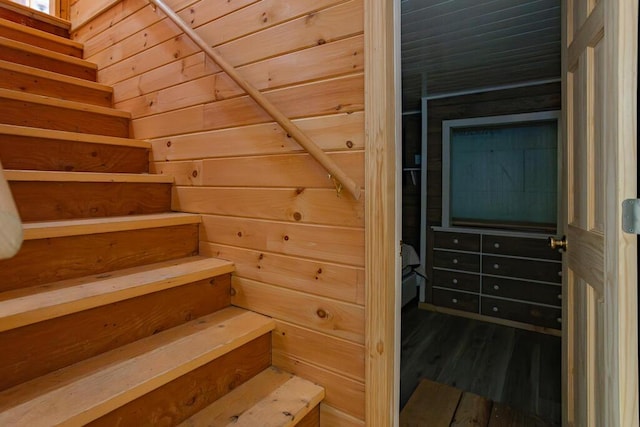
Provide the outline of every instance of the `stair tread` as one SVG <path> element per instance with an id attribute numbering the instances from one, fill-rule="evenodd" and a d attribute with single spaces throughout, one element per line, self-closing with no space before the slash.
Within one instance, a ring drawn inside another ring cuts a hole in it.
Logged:
<path id="1" fill-rule="evenodd" d="M 82 142 L 98 144 L 104 144 L 144 148 L 151 149 L 151 144 L 147 141 L 135 139 L 115 137 L 95 134 L 89 134 L 56 130 L 50 129 L 4 124 L 0 124 L 0 135 L 11 135 L 49 139 L 67 140 L 77 142 Z"/>
<path id="2" fill-rule="evenodd" d="M 200 427 L 243 426 L 250 427 L 258 425 L 265 427 L 282 427 L 295 425 L 324 398 L 324 389 L 320 386 L 289 373 L 271 367 L 235 389 L 204 409 L 183 422 L 179 427 Z"/>
<path id="3" fill-rule="evenodd" d="M 0 88 L 0 98 L 9 99 L 25 102 L 38 104 L 67 109 L 82 111 L 110 116 L 130 119 L 131 117 L 130 113 L 125 111 L 115 109 L 110 107 L 106 107 L 83 103 L 75 101 L 70 101 L 52 97 L 16 91 L 8 89 Z"/>
<path id="4" fill-rule="evenodd" d="M 96 64 L 83 59 L 46 49 L 0 36 L 0 46 L 22 51 L 38 56 L 44 57 L 55 60 L 95 70 L 97 70 L 97 66 Z"/>
<path id="5" fill-rule="evenodd" d="M 109 86 L 88 80 L 51 71 L 12 62 L 4 60 L 0 60 L 0 68 L 19 73 L 27 74 L 36 77 L 59 81 L 109 93 L 113 93 L 113 88 Z"/>
<path id="6" fill-rule="evenodd" d="M 4 170 L 4 174 L 7 181 L 31 181 L 54 182 L 102 182 L 125 183 L 157 183 L 172 184 L 175 178 L 169 175 L 140 173 L 80 172 L 52 171 L 26 170 Z"/>
<path id="7" fill-rule="evenodd" d="M 200 224 L 201 216 L 196 214 L 180 213 L 162 213 L 160 214 L 152 214 L 121 216 L 53 221 L 33 222 L 23 223 L 24 240 L 32 240 L 48 238 L 64 237 L 134 230 L 191 224 Z"/>
<path id="8" fill-rule="evenodd" d="M 14 2 L 0 2 L 0 8 L 6 9 L 20 14 L 58 27 L 68 31 L 71 29 L 71 23 L 68 21 L 63 19 L 31 8 Z"/>
<path id="9" fill-rule="evenodd" d="M 234 307 L 230 307 L 154 335 L 17 386 L 0 393 L 0 425 L 22 425 L 37 426 L 65 424 L 79 425 L 87 423 L 239 347 L 273 330 L 276 323 L 270 318 Z"/>
<path id="10" fill-rule="evenodd" d="M 8 28 L 28 34 L 34 36 L 68 46 L 74 48 L 82 50 L 83 48 L 83 44 L 73 40 L 63 37 L 52 34 L 48 32 L 31 27 L 26 26 L 9 20 L 0 18 L 0 26 Z"/>
<path id="11" fill-rule="evenodd" d="M 0 294 L 0 332 L 53 318 L 167 289 L 232 272 L 235 266 L 232 262 L 220 259 L 195 256 L 130 268 L 107 273 L 66 280 L 28 288 L 17 289 Z"/>

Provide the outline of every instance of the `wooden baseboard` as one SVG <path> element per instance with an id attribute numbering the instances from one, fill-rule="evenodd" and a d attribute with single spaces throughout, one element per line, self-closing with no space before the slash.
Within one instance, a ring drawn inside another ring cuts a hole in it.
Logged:
<path id="1" fill-rule="evenodd" d="M 474 313 L 442 307 L 427 303 L 420 302 L 418 307 L 421 309 L 440 313 L 453 315 L 483 321 L 494 323 L 502 325 L 546 334 L 560 337 L 563 334 L 561 330 L 538 326 L 520 322 L 487 316 L 476 313 Z"/>

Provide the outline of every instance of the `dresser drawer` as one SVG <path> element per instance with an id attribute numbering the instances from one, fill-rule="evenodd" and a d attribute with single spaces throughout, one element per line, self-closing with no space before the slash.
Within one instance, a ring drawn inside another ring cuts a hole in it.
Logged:
<path id="1" fill-rule="evenodd" d="M 437 248 L 449 249 L 474 252 L 480 252 L 480 235 L 476 234 L 459 233 L 451 232 L 440 232 L 436 231 L 434 234 L 434 247 Z"/>
<path id="2" fill-rule="evenodd" d="M 446 307 L 471 312 L 478 313 L 479 309 L 479 295 L 465 293 L 433 288 L 433 303 L 437 306 Z"/>
<path id="3" fill-rule="evenodd" d="M 480 256 L 481 255 L 449 251 L 434 250 L 434 267 L 466 271 L 475 272 L 480 272 Z"/>
<path id="4" fill-rule="evenodd" d="M 557 283 L 561 283 L 561 278 L 562 265 L 558 262 L 551 262 L 528 260 L 487 255 L 483 256 L 482 269 L 483 274 L 495 275 Z"/>
<path id="5" fill-rule="evenodd" d="M 523 303 L 486 297 L 482 297 L 482 302 L 481 313 L 485 315 L 545 327 L 556 329 L 561 329 L 561 309 L 542 306 L 534 304 Z"/>
<path id="6" fill-rule="evenodd" d="M 487 235 L 483 235 L 482 244 L 482 249 L 483 253 L 517 256 L 521 257 L 536 258 L 554 260 L 561 260 L 561 253 L 557 250 L 553 250 L 549 247 L 546 239 L 540 239 L 516 237 L 499 236 Z"/>
<path id="7" fill-rule="evenodd" d="M 522 300 L 551 305 L 561 306 L 562 302 L 562 291 L 561 286 L 557 285 L 545 284 L 494 277 L 484 276 L 482 284 L 482 293 L 485 295 L 499 296 L 499 297 Z"/>
<path id="8" fill-rule="evenodd" d="M 442 287 L 479 293 L 480 288 L 480 276 L 472 274 L 453 271 L 449 271 L 434 269 L 432 282 L 434 286 Z"/>

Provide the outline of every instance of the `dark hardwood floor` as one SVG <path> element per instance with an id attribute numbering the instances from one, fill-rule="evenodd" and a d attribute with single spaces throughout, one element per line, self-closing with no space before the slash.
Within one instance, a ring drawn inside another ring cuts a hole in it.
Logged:
<path id="1" fill-rule="evenodd" d="M 404 406 L 422 378 L 449 385 L 538 416 L 553 425 L 561 426 L 561 341 L 559 337 L 419 309 L 415 300 L 403 307 L 402 318 L 401 382 L 401 408 Z"/>

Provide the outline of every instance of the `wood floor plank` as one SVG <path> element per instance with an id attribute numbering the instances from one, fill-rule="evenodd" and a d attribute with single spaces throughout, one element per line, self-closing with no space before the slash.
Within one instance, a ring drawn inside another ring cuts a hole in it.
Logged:
<path id="1" fill-rule="evenodd" d="M 503 389 L 510 359 L 513 353 L 515 332 L 515 328 L 508 328 L 493 324 L 489 330 L 489 334 L 485 340 L 486 344 L 485 349 L 480 356 L 477 361 L 475 374 L 470 386 L 469 390 L 482 395 L 493 400 L 499 401 L 503 395 Z"/>
<path id="2" fill-rule="evenodd" d="M 472 326 L 481 322 L 440 313 L 436 313 L 418 309 L 417 304 L 409 304 L 402 309 L 401 361 L 401 408 L 405 405 L 420 380 L 426 378 L 434 381 L 438 378 L 455 381 L 458 386 L 469 384 L 468 391 L 509 405 L 517 409 L 533 413 L 555 426 L 560 426 L 561 412 L 560 374 L 561 346 L 559 337 L 511 328 L 501 325 L 492 325 L 488 328 Z M 466 345 L 478 349 L 479 355 L 465 349 Z M 459 371 L 464 371 L 469 378 L 460 375 Z M 474 339 L 485 345 L 473 344 Z M 464 333 L 468 328 L 472 333 Z"/>
<path id="3" fill-rule="evenodd" d="M 488 399 L 472 393 L 463 393 L 463 394 L 453 420 L 450 427 L 486 427 L 489 423 L 493 402 Z"/>
<path id="4" fill-rule="evenodd" d="M 438 427 L 449 427 L 454 417 L 454 415 L 462 394 L 461 390 L 445 385 L 423 379 L 400 415 L 400 427 L 417 427 L 421 426 Z"/>
<path id="5" fill-rule="evenodd" d="M 484 322 L 471 322 L 464 332 L 459 337 L 457 350 L 452 357 L 447 358 L 446 363 L 436 381 L 454 386 L 464 390 L 470 390 L 474 376 L 480 366 L 481 356 L 488 351 L 491 342 L 489 338 L 494 327 L 494 325 Z"/>
<path id="6" fill-rule="evenodd" d="M 529 335 L 523 331 L 517 331 L 516 333 L 513 356 L 509 363 L 508 372 L 505 379 L 503 395 L 500 401 L 507 402 L 512 406 L 518 409 L 535 414 L 537 408 L 539 383 L 539 368 L 540 346 L 539 342 L 530 339 Z"/>
<path id="7" fill-rule="evenodd" d="M 537 417 L 512 408 L 503 404 L 496 403 L 493 406 L 491 417 L 488 427 L 548 427 L 548 423 Z"/>

